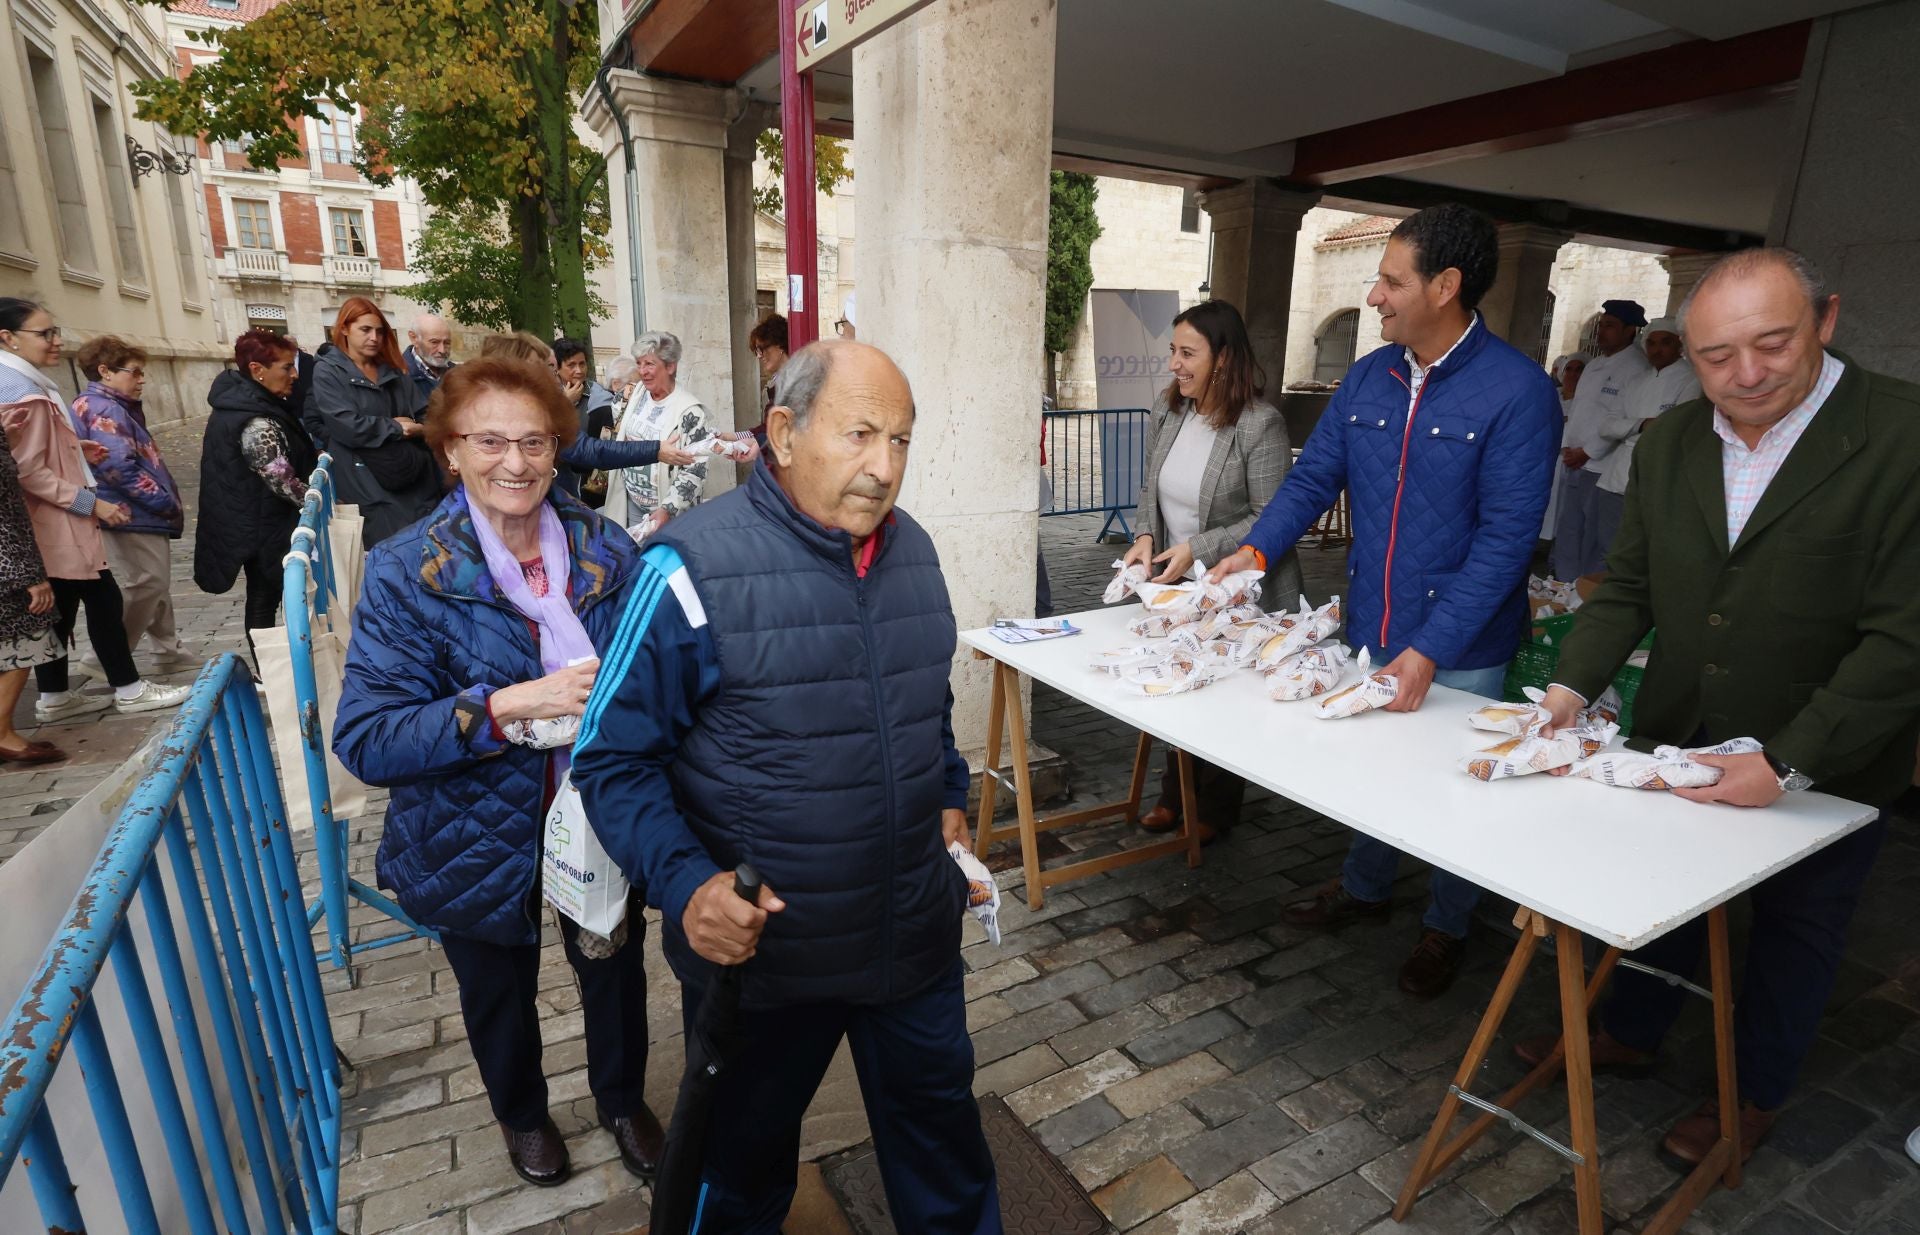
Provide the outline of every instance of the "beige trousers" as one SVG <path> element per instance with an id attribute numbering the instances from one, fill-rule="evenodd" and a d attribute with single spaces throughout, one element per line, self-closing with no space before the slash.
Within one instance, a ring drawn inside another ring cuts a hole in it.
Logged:
<path id="1" fill-rule="evenodd" d="M 109 566 L 123 595 L 125 628 L 130 651 L 137 651 L 143 635 L 150 638 L 153 651 L 164 653 L 183 651 L 176 630 L 171 594 L 171 542 L 167 535 L 154 533 L 120 533 L 106 530 L 103 536 Z"/>

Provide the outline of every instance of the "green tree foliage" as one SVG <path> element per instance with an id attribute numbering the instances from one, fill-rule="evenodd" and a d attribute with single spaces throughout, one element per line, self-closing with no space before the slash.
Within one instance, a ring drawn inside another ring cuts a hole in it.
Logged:
<path id="1" fill-rule="evenodd" d="M 777 215 L 783 208 L 784 145 L 782 133 L 777 128 L 761 131 L 756 140 L 757 152 L 770 166 L 772 174 L 770 183 L 754 188 L 755 210 Z M 831 195 L 840 184 L 853 180 L 853 170 L 847 165 L 845 144 L 841 140 L 823 135 L 815 135 L 815 179 L 818 190 Z"/>
<path id="2" fill-rule="evenodd" d="M 1054 171 L 1050 173 L 1049 225 L 1044 328 L 1044 346 L 1049 355 L 1049 377 L 1053 368 L 1051 358 L 1066 350 L 1084 309 L 1093 280 L 1089 249 L 1102 232 L 1094 209 L 1099 192 L 1095 178 L 1089 174 Z"/>
<path id="3" fill-rule="evenodd" d="M 243 26 L 190 36 L 221 49 L 221 59 L 197 65 L 184 78 L 133 83 L 138 115 L 180 133 L 201 133 L 214 141 L 248 138 L 250 161 L 264 167 L 302 157 L 293 124 L 300 117 L 319 117 L 322 101 L 360 113 L 356 167 L 379 184 L 401 175 L 417 180 L 429 204 L 466 219 L 504 218 L 504 237 L 515 259 L 507 275 L 513 289 L 500 297 L 513 325 L 549 337 L 556 331 L 587 338 L 594 308 L 587 283 L 589 188 L 604 182 L 604 159 L 578 142 L 571 129 L 578 96 L 593 82 L 598 34 L 596 7 L 590 0 L 397 0 L 354 6 L 335 0 L 288 0 Z"/>

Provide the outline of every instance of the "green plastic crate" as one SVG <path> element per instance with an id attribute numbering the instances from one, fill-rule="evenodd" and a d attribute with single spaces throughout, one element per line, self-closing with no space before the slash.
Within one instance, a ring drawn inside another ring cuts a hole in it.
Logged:
<path id="1" fill-rule="evenodd" d="M 1571 627 L 1577 614 L 1566 614 L 1537 620 L 1535 624 L 1544 628 L 1542 640 L 1520 645 L 1511 661 L 1505 683 L 1505 694 L 1508 701 L 1521 701 L 1525 699 L 1522 688 L 1530 686 L 1545 691 L 1551 683 L 1560 652 L 1558 643 Z M 1638 666 L 1624 666 L 1612 682 L 1622 701 L 1621 736 L 1631 735 L 1634 701 L 1644 675 L 1644 669 Z M 1640 645 L 1640 649 L 1651 649 L 1655 633 L 1650 632 Z"/>

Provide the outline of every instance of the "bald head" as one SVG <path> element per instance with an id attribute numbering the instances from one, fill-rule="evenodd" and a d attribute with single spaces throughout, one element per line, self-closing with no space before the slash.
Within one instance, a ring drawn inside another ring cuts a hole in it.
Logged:
<path id="1" fill-rule="evenodd" d="M 409 343 L 414 353 L 423 363 L 436 370 L 443 370 L 451 366 L 451 326 L 444 317 L 430 312 L 422 312 L 413 319 L 408 330 Z"/>
<path id="2" fill-rule="evenodd" d="M 1707 396 L 1749 445 L 1804 401 L 1817 382 L 1837 319 L 1838 298 L 1826 292 L 1813 265 L 1791 249 L 1753 249 L 1731 255 L 1713 266 L 1689 294 L 1681 310 L 1681 326 L 1687 350 Z"/>
<path id="3" fill-rule="evenodd" d="M 769 454 L 776 479 L 801 511 L 824 526 L 847 531 L 857 547 L 864 543 L 892 511 L 904 474 L 915 416 L 911 387 L 898 366 L 877 347 L 852 341 L 834 340 L 812 343 L 796 354 L 782 370 L 767 424 Z"/>

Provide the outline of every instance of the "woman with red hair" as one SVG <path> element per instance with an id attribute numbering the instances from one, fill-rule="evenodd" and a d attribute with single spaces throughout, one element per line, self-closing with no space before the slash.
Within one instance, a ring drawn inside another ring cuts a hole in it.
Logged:
<path id="1" fill-rule="evenodd" d="M 321 353 L 314 367 L 309 421 L 318 425 L 323 441 L 318 443 L 332 454 L 336 489 L 340 502 L 357 504 L 365 521 L 364 534 L 368 548 L 426 515 L 437 505 L 442 491 L 437 471 L 423 441 L 422 407 L 401 357 L 393 330 L 381 310 L 365 297 L 352 297 L 343 305 L 331 334 L 332 349 Z"/>
<path id="2" fill-rule="evenodd" d="M 282 594 L 284 558 L 306 494 L 306 480 L 318 460 L 290 399 L 297 377 L 297 347 L 289 340 L 266 330 L 249 330 L 235 342 L 234 368 L 221 372 L 207 395 L 210 411 L 203 440 L 200 498 L 194 559 L 194 580 L 201 590 L 216 595 L 228 592 L 239 575 L 245 574 L 245 630 L 273 626 Z"/>

